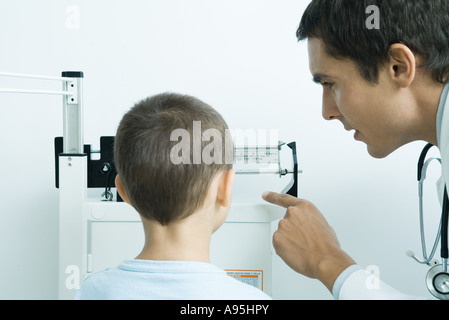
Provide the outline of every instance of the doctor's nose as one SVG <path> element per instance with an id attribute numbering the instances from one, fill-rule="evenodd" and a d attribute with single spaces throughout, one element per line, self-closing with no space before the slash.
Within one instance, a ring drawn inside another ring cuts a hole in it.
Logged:
<path id="1" fill-rule="evenodd" d="M 323 92 L 322 107 L 322 115 L 325 120 L 334 120 L 338 119 L 342 117 L 342 115 L 339 110 L 337 105 L 334 100 L 332 95 L 325 92 Z M 323 90 L 326 91 L 326 89 Z"/>

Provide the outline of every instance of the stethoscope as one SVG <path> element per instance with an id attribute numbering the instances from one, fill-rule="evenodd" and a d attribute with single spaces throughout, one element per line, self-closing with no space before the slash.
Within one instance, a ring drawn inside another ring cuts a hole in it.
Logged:
<path id="1" fill-rule="evenodd" d="M 418 184 L 419 206 L 420 229 L 423 259 L 419 259 L 412 251 L 408 251 L 407 255 L 411 257 L 419 263 L 429 265 L 431 267 L 426 276 L 426 284 L 428 289 L 432 295 L 439 299 L 445 300 L 449 300 L 449 274 L 447 269 L 448 255 L 449 257 L 448 246 L 448 219 L 449 213 L 447 189 L 445 185 L 441 219 L 439 229 L 429 257 L 427 254 L 424 230 L 423 201 L 423 190 L 427 169 L 430 163 L 435 160 L 441 164 L 441 159 L 437 158 L 431 158 L 426 160 L 427 152 L 434 146 L 431 144 L 427 144 L 424 148 L 419 158 L 418 165 Z M 433 258 L 435 254 L 440 239 L 441 237 L 441 264 Z"/>

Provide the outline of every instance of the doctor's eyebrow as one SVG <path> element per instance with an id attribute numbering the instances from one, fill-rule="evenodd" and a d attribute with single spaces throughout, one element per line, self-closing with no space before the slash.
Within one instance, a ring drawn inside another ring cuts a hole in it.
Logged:
<path id="1" fill-rule="evenodd" d="M 316 73 L 312 75 L 314 76 L 313 77 L 312 80 L 313 82 L 318 84 L 322 84 L 323 79 L 326 79 L 326 81 L 332 80 L 337 78 L 326 74 Z"/>
<path id="2" fill-rule="evenodd" d="M 322 74 L 320 74 L 316 73 L 318 74 L 313 74 L 313 76 L 312 81 L 317 84 L 321 84 L 322 83 L 322 79 L 325 78 L 329 78 L 329 76 Z"/>
<path id="3" fill-rule="evenodd" d="M 314 75 L 312 79 L 313 82 L 317 84 L 321 84 L 321 77 L 320 77 L 316 75 Z"/>

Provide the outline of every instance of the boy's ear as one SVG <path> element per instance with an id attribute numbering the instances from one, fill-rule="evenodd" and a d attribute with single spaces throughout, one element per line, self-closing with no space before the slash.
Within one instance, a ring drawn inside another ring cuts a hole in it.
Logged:
<path id="1" fill-rule="evenodd" d="M 235 170 L 231 169 L 224 172 L 219 182 L 218 190 L 217 199 L 218 204 L 224 207 L 226 207 L 230 206 L 232 199 L 232 186 L 235 174 Z"/>
<path id="2" fill-rule="evenodd" d="M 123 185 L 120 178 L 118 174 L 117 174 L 115 178 L 115 185 L 120 196 L 126 203 L 130 204 L 130 202 Z"/>

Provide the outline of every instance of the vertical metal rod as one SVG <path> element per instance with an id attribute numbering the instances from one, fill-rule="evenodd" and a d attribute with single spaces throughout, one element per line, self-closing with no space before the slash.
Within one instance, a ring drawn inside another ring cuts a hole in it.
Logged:
<path id="1" fill-rule="evenodd" d="M 83 120 L 83 76 L 84 78 L 83 72 L 75 71 L 66 71 L 62 73 L 62 77 L 71 78 L 74 80 L 70 81 L 63 81 L 63 91 L 73 92 L 75 94 L 71 96 L 63 96 L 63 150 L 64 154 L 80 154 L 84 153 Z"/>

